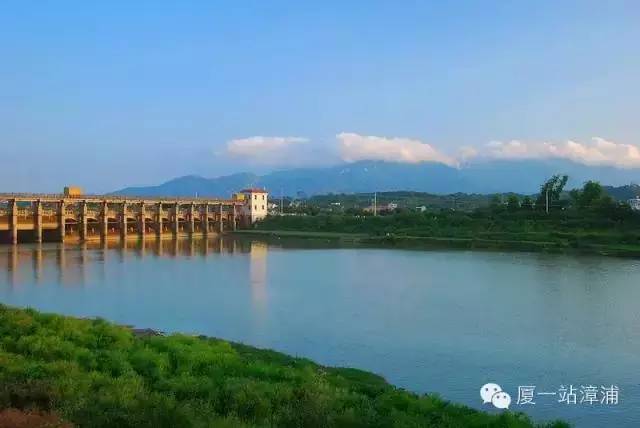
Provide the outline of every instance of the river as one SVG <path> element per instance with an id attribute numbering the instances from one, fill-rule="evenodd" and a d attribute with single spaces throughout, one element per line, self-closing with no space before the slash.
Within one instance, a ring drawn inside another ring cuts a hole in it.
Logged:
<path id="1" fill-rule="evenodd" d="M 602 257 L 500 252 L 349 248 L 311 241 L 268 242 L 257 239 L 227 237 L 223 239 L 137 242 L 62 246 L 58 244 L 0 246 L 0 301 L 10 305 L 84 317 L 100 316 L 115 322 L 171 332 L 199 333 L 306 357 L 323 364 L 357 367 L 383 375 L 389 382 L 415 392 L 434 392 L 449 400 L 493 412 L 501 411 L 481 402 L 479 391 L 483 383 L 496 382 L 512 397 L 511 410 L 523 411 L 540 421 L 555 418 L 567 419 L 577 427 L 640 427 L 640 261 Z M 528 393 L 522 386 L 533 387 L 533 404 L 526 404 Z M 591 386 L 597 389 L 597 403 L 593 397 Z"/>

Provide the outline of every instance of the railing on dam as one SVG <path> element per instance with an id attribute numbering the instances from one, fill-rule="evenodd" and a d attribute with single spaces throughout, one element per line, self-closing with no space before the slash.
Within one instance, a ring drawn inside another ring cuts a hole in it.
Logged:
<path id="1" fill-rule="evenodd" d="M 198 203 L 210 203 L 215 204 L 219 203 L 240 205 L 244 202 L 234 200 L 219 198 L 201 197 L 195 196 L 191 197 L 183 196 L 138 196 L 112 195 L 98 195 L 86 194 L 74 196 L 62 194 L 20 193 L 0 193 L 0 200 L 33 201 L 37 200 L 48 201 L 58 201 L 62 200 L 73 201 L 102 202 L 102 201 L 119 202 L 147 202 L 152 203 L 152 201 L 166 203 L 187 203 L 191 202 Z"/>

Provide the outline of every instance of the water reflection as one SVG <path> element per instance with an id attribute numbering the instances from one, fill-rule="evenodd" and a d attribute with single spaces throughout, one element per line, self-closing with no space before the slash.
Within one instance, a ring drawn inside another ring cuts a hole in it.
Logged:
<path id="1" fill-rule="evenodd" d="M 42 278 L 42 246 L 38 245 L 34 250 L 32 255 L 33 267 L 36 283 L 39 284 Z"/>
<path id="2" fill-rule="evenodd" d="M 18 253 L 15 246 L 11 246 L 12 250 L 7 255 L 7 271 L 8 279 L 9 283 L 13 284 L 16 282 L 18 273 Z"/>
<path id="3" fill-rule="evenodd" d="M 263 289 L 265 284 L 267 245 L 262 243 L 242 242 L 226 237 L 214 237 L 216 238 L 149 239 L 118 241 L 91 241 L 79 244 L 63 244 L 49 243 L 0 246 L 0 254 L 5 253 L 5 270 L 8 284 L 15 286 L 32 279 L 34 284 L 41 284 L 44 278 L 53 271 L 58 283 L 67 286 L 80 286 L 91 279 L 86 267 L 100 265 L 100 270 L 91 269 L 91 274 L 104 278 L 107 263 L 125 264 L 128 257 L 142 259 L 150 257 L 161 258 L 192 258 L 198 256 L 205 258 L 217 255 L 251 254 L 251 266 L 255 263 L 257 267 L 251 269 L 251 283 L 259 284 Z"/>
<path id="4" fill-rule="evenodd" d="M 260 311 L 260 313 L 264 313 L 267 303 L 267 260 L 268 246 L 266 243 L 258 242 L 252 242 L 250 246 L 250 280 L 252 296 L 252 301 L 254 304 L 256 310 Z"/>

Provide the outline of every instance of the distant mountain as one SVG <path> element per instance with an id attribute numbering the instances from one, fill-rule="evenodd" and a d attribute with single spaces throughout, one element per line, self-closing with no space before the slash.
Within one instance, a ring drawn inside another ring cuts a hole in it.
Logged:
<path id="1" fill-rule="evenodd" d="M 181 177 L 173 179 L 157 186 L 139 187 L 129 187 L 112 193 L 114 194 L 129 196 L 168 196 L 185 197 L 198 195 L 204 197 L 227 197 L 233 193 L 247 187 L 255 187 L 260 180 L 260 177 L 249 173 L 240 173 L 232 175 L 209 179 L 194 175 Z"/>
<path id="2" fill-rule="evenodd" d="M 618 187 L 606 186 L 605 187 L 606 192 L 613 198 L 617 200 L 624 201 L 635 198 L 640 196 L 640 185 L 634 184 L 622 186 Z"/>
<path id="3" fill-rule="evenodd" d="M 462 193 L 495 193 L 502 192 L 535 193 L 544 180 L 554 174 L 561 173 L 570 175 L 569 188 L 576 187 L 588 180 L 600 181 L 603 185 L 618 186 L 640 181 L 640 170 L 589 166 L 561 160 L 540 161 L 536 160 L 521 161 L 491 161 L 469 164 L 458 169 L 437 163 L 407 164 L 367 161 L 322 168 L 303 168 L 277 171 L 261 176 L 248 173 L 241 173 L 213 178 L 194 176 L 180 177 L 159 185 L 150 187 L 129 187 L 113 193 L 123 195 L 152 196 L 227 196 L 243 188 L 250 187 L 266 188 L 273 194 L 295 195 L 302 192 L 308 195 L 332 193 L 354 193 L 403 190 L 427 192 L 437 194 Z"/>

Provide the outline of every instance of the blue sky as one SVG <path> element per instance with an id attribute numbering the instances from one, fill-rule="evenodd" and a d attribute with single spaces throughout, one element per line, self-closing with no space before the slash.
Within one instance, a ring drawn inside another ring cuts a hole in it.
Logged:
<path id="1" fill-rule="evenodd" d="M 640 167 L 640 125 L 640 2 L 634 1 L 483 1 L 479 2 L 273 1 L 265 2 L 161 1 L 57 2 L 5 1 L 0 14 L 0 180 L 3 191 L 56 191 L 66 184 L 76 184 L 96 193 L 131 185 L 154 184 L 186 173 L 214 176 L 245 170 L 260 172 L 292 166 L 320 165 L 368 158 L 409 162 L 432 160 L 458 165 L 469 157 L 564 157 L 586 163 L 607 163 L 625 167 Z"/>

